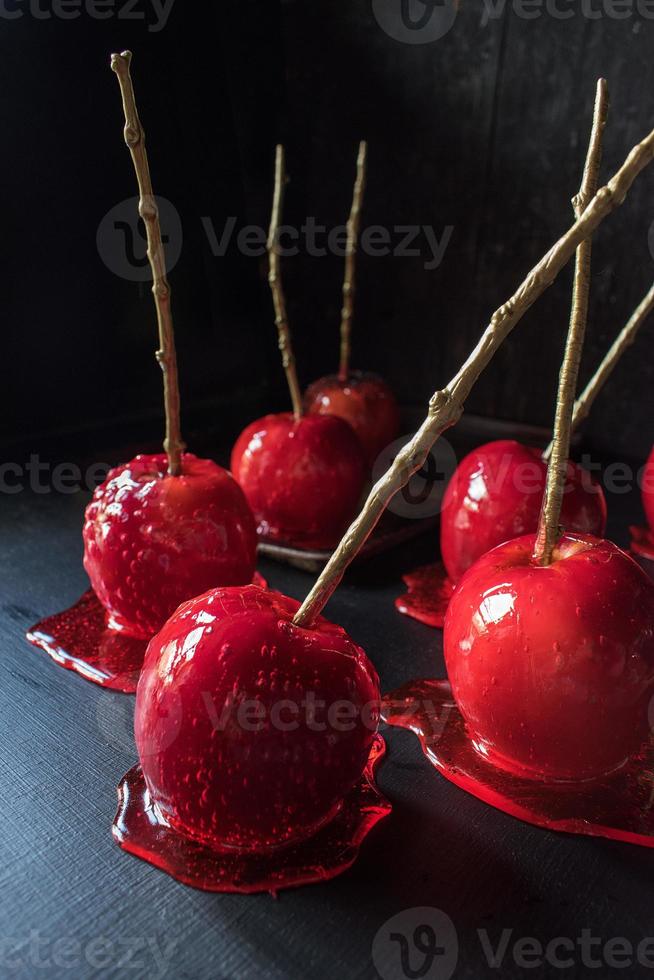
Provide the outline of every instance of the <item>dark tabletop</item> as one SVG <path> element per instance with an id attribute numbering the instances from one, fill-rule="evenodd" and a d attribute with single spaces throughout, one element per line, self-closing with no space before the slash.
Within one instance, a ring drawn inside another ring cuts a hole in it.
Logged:
<path id="1" fill-rule="evenodd" d="M 103 690 L 58 667 L 24 640 L 25 629 L 42 616 L 64 609 L 88 586 L 81 564 L 81 521 L 87 494 L 36 494 L 25 490 L 0 499 L 1 566 L 0 573 L 0 774 L 0 976 L 33 977 L 141 976 L 243 980 L 270 978 L 301 980 L 418 976 L 433 978 L 650 976 L 654 971 L 623 952 L 628 967 L 610 967 L 602 950 L 609 940 L 614 955 L 654 935 L 654 851 L 606 840 L 569 836 L 538 829 L 495 811 L 447 782 L 426 762 L 413 735 L 393 729 L 384 731 L 389 750 L 379 780 L 395 811 L 369 835 L 353 868 L 328 883 L 281 892 L 278 898 L 205 893 L 190 889 L 116 847 L 111 835 L 118 779 L 137 760 L 131 730 L 133 698 Z M 444 676 L 440 634 L 397 614 L 392 601 L 401 590 L 400 572 L 436 554 L 436 540 L 426 540 L 410 554 L 400 552 L 352 572 L 330 604 L 327 615 L 344 626 L 376 663 L 385 691 L 417 676 Z M 412 941 L 416 924 L 434 922 L 444 949 L 430 966 L 415 948 L 406 972 L 393 970 L 396 946 L 374 937 L 394 915 L 394 931 Z M 562 936 L 576 944 L 571 967 L 528 967 L 530 936 L 544 945 Z M 610 495 L 611 536 L 626 545 L 628 522 L 642 519 L 636 492 Z M 264 562 L 261 568 L 272 586 L 299 598 L 306 594 L 311 575 Z M 493 967 L 487 958 L 502 942 L 507 949 L 501 966 Z"/>

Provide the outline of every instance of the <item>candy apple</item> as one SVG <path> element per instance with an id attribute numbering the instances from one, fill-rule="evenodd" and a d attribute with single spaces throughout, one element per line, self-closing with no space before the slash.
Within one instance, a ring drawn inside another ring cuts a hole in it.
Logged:
<path id="1" fill-rule="evenodd" d="M 462 460 L 446 489 L 441 512 L 441 556 L 451 582 L 457 582 L 466 570 L 482 555 L 504 541 L 536 531 L 547 477 L 547 467 L 539 450 L 512 440 L 501 440 L 482 445 Z M 601 487 L 586 470 L 570 461 L 561 518 L 564 529 L 602 536 L 606 523 L 606 501 Z"/>
<path id="2" fill-rule="evenodd" d="M 296 627 L 292 621 L 299 604 L 283 595 L 251 586 L 213 590 L 182 605 L 149 645 L 136 697 L 135 734 L 141 766 L 150 797 L 167 823 L 182 834 L 207 844 L 256 851 L 307 839 L 334 817 L 346 795 L 360 778 L 368 760 L 379 718 L 379 682 L 373 666 L 343 629 L 319 617 L 310 628 Z"/>
<path id="3" fill-rule="evenodd" d="M 447 612 L 444 636 L 445 658 L 452 691 L 477 749 L 497 765 L 518 774 L 546 780 L 586 780 L 614 771 L 639 752 L 650 735 L 648 712 L 654 691 L 654 585 L 630 557 L 610 542 L 589 535 L 565 534 L 555 548 L 551 565 L 536 564 L 532 558 L 536 535 L 526 535 L 500 545 L 483 556 L 464 575 L 454 593 Z"/>
<path id="4" fill-rule="evenodd" d="M 152 636 L 183 601 L 219 585 L 242 585 L 252 581 L 256 559 L 256 531 L 254 519 L 242 490 L 229 473 L 215 463 L 187 453 L 182 458 L 182 472 L 177 477 L 168 475 L 166 455 L 142 455 L 110 471 L 104 483 L 97 488 L 87 509 L 83 531 L 84 565 L 96 594 L 111 616 L 111 625 L 143 639 Z"/>
<path id="5" fill-rule="evenodd" d="M 350 426 L 337 416 L 309 415 L 296 419 L 292 413 L 270 414 L 252 423 L 241 433 L 232 451 L 231 470 L 242 488 L 254 513 L 260 533 L 268 538 L 302 546 L 329 549 L 334 547 L 356 512 L 364 486 L 365 465 L 360 444 Z"/>
<path id="6" fill-rule="evenodd" d="M 400 424 L 399 409 L 393 392 L 384 380 L 373 374 L 351 370 L 344 379 L 337 375 L 324 377 L 311 384 L 305 394 L 304 402 L 307 413 L 336 415 L 350 424 L 361 442 L 369 468 L 373 465 L 379 454 L 398 437 Z"/>

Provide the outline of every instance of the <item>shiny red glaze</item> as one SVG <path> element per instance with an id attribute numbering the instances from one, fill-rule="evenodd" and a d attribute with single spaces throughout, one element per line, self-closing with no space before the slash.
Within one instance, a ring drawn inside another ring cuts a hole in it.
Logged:
<path id="1" fill-rule="evenodd" d="M 257 539 L 254 520 L 242 490 L 228 472 L 210 460 L 202 460 L 187 452 L 183 457 L 181 475 L 174 477 L 168 476 L 166 455 L 142 455 L 110 471 L 105 482 L 97 488 L 86 511 L 84 529 L 84 564 L 94 591 L 111 616 L 112 625 L 137 637 L 150 638 L 163 624 L 181 602 L 219 585 L 237 585 L 251 583 L 255 568 Z"/>
<path id="2" fill-rule="evenodd" d="M 654 688 L 654 585 L 632 559 L 611 542 L 587 535 L 567 534 L 561 540 L 548 567 L 536 565 L 531 558 L 536 535 L 529 535 L 504 543 L 479 559 L 464 576 L 452 596 L 445 621 L 444 653 L 452 691 L 478 749 L 498 765 L 521 774 L 544 779 L 583 780 L 613 771 L 638 753 L 650 735 L 649 714 Z"/>
<path id="3" fill-rule="evenodd" d="M 382 379 L 373 374 L 353 371 L 343 380 L 336 375 L 324 377 L 311 384 L 305 394 L 305 409 L 310 413 L 335 415 L 350 423 L 362 444 L 369 467 L 373 465 L 379 454 L 395 440 L 400 430 L 399 408 L 392 390 Z"/>
<path id="4" fill-rule="evenodd" d="M 512 440 L 500 440 L 483 445 L 472 452 L 461 461 L 445 492 L 441 516 L 441 555 L 449 578 L 455 583 L 478 558 L 502 542 L 537 530 L 547 473 L 547 467 L 539 450 Z M 570 461 L 561 518 L 563 529 L 602 536 L 606 525 L 606 502 L 602 488 L 587 471 Z"/>
<path id="5" fill-rule="evenodd" d="M 240 435 L 232 451 L 231 469 L 242 488 L 254 513 L 261 534 L 267 538 L 305 547 L 330 549 L 335 546 L 357 512 L 365 482 L 365 466 L 360 445 L 350 426 L 335 416 L 308 415 L 296 421 L 291 413 L 268 415 L 250 424 Z"/>
<path id="6" fill-rule="evenodd" d="M 642 500 L 647 520 L 650 530 L 654 531 L 654 448 L 647 460 L 643 473 L 642 482 Z"/>
<path id="7" fill-rule="evenodd" d="M 150 642 L 137 692 L 135 715 L 136 742 L 146 783 L 160 814 L 178 831 L 202 842 L 256 850 L 306 839 L 331 819 L 366 767 L 378 721 L 380 682 L 366 655 L 341 628 L 320 618 L 309 630 L 291 624 L 299 603 L 282 595 L 252 586 L 215 590 L 184 604 Z"/>

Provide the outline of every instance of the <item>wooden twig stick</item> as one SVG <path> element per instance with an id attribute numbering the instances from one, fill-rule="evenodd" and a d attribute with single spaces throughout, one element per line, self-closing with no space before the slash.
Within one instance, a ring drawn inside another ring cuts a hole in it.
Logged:
<path id="1" fill-rule="evenodd" d="M 603 220 L 622 203 L 636 178 L 654 159 L 654 129 L 644 140 L 632 149 L 620 168 L 606 185 L 599 190 L 580 218 L 571 226 L 531 271 L 511 298 L 495 312 L 474 350 L 448 385 L 433 395 L 427 416 L 416 434 L 400 451 L 389 469 L 374 486 L 361 512 L 350 527 L 294 618 L 295 625 L 306 626 L 312 623 L 336 588 L 349 564 L 374 528 L 391 498 L 424 463 L 431 448 L 441 433 L 457 422 L 462 414 L 465 402 L 474 384 L 504 340 L 534 303 L 554 281 L 582 241 L 594 233 Z"/>
<path id="2" fill-rule="evenodd" d="M 156 356 L 163 372 L 166 427 L 164 449 L 168 458 L 168 472 L 174 476 L 180 475 L 182 454 L 185 447 L 181 436 L 179 387 L 171 305 L 171 292 L 166 273 L 166 266 L 157 205 L 153 191 L 145 142 L 145 135 L 138 115 L 130 73 L 131 51 L 111 55 L 111 68 L 116 73 L 120 87 L 125 118 L 124 138 L 132 157 L 139 188 L 139 213 L 144 222 L 147 236 L 147 253 L 153 276 L 152 290 L 157 314 L 159 337 L 159 349 Z"/>
<path id="3" fill-rule="evenodd" d="M 303 410 L 301 392 L 298 380 L 295 359 L 292 346 L 285 299 L 280 271 L 279 243 L 278 239 L 286 178 L 284 148 L 278 144 L 276 150 L 273 204 L 267 246 L 269 261 L 269 270 L 268 279 L 272 294 L 278 335 L 278 341 L 291 398 L 295 419 L 301 418 Z"/>
<path id="4" fill-rule="evenodd" d="M 367 161 L 367 141 L 360 141 L 357 162 L 357 170 L 350 213 L 347 223 L 347 236 L 340 332 L 340 354 L 339 379 L 344 382 L 349 375 L 351 351 L 351 330 L 353 315 L 355 288 L 356 256 L 361 217 L 362 200 L 365 189 Z"/>
<path id="5" fill-rule="evenodd" d="M 545 567 L 551 563 L 554 549 L 561 533 L 559 523 L 566 484 L 574 404 L 589 307 L 592 248 L 592 240 L 590 237 L 577 246 L 572 306 L 569 328 L 559 380 L 552 450 L 534 550 L 534 560 Z M 572 201 L 575 217 L 579 219 L 597 192 L 602 152 L 602 140 L 608 112 L 608 93 L 606 81 L 600 78 L 597 87 L 592 132 L 579 194 Z"/>
<path id="6" fill-rule="evenodd" d="M 586 419 L 597 396 L 617 365 L 626 349 L 632 345 L 640 328 L 654 308 L 654 284 L 640 303 L 613 343 L 596 371 L 575 403 L 572 421 L 572 433 Z M 543 459 L 548 460 L 552 450 L 553 442 L 551 442 L 543 454 Z"/>

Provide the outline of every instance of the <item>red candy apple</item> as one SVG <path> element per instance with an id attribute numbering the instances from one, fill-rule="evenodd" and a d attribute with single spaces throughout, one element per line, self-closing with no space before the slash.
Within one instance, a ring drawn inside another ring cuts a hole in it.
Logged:
<path id="1" fill-rule="evenodd" d="M 219 585 L 242 585 L 252 581 L 256 558 L 256 532 L 254 520 L 242 490 L 227 471 L 212 462 L 187 453 L 182 458 L 182 473 L 175 477 L 168 475 L 166 455 L 142 455 L 110 471 L 105 482 L 97 488 L 86 511 L 84 529 L 84 565 L 95 593 L 110 614 L 113 625 L 143 639 L 152 636 L 183 601 Z"/>
<path id="2" fill-rule="evenodd" d="M 482 445 L 462 460 L 446 489 L 441 512 L 441 555 L 449 578 L 455 583 L 481 555 L 505 541 L 537 530 L 548 468 L 539 450 L 512 440 L 501 440 Z M 603 536 L 606 522 L 606 502 L 600 485 L 594 481 L 589 473 L 570 461 L 561 518 L 564 529 Z"/>
<path id="3" fill-rule="evenodd" d="M 556 544 L 551 565 L 543 566 L 533 562 L 534 534 L 506 542 L 483 556 L 465 573 L 450 602 L 445 623 L 444 641 L 446 665 L 453 693 L 477 748 L 499 766 L 523 775 L 552 780 L 584 780 L 613 771 L 639 752 L 650 735 L 648 713 L 654 690 L 654 585 L 630 557 L 610 542 L 587 535 L 567 534 Z"/>
<path id="4" fill-rule="evenodd" d="M 241 433 L 232 451 L 231 470 L 242 488 L 254 513 L 261 534 L 271 539 L 302 546 L 329 549 L 335 546 L 357 510 L 365 482 L 365 466 L 360 445 L 351 427 L 335 416 L 309 415 L 296 419 L 291 412 L 268 415 L 252 423 Z"/>
<path id="5" fill-rule="evenodd" d="M 361 776 L 369 756 L 378 721 L 380 683 L 366 655 L 341 628 L 319 617 L 309 629 L 294 626 L 292 619 L 300 604 L 280 594 L 250 587 L 213 590 L 182 605 L 149 645 L 136 698 L 135 735 L 142 769 L 151 798 L 166 821 L 180 833 L 208 844 L 256 851 L 306 839 L 337 813 L 343 800 Z"/>
<path id="6" fill-rule="evenodd" d="M 361 442 L 369 468 L 373 465 L 379 454 L 398 437 L 400 424 L 399 409 L 393 392 L 385 382 L 374 374 L 352 371 L 343 379 L 339 374 L 322 378 L 310 385 L 306 392 L 304 402 L 307 413 L 336 415 L 349 423 Z"/>

